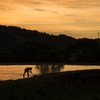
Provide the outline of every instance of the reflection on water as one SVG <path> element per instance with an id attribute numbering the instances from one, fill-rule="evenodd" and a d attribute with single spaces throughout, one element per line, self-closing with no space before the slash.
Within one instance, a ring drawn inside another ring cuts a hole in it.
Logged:
<path id="1" fill-rule="evenodd" d="M 64 66 L 62 65 L 56 65 L 52 64 L 54 65 L 38 65 L 37 64 L 36 69 L 40 70 L 40 73 L 47 73 L 58 72 L 63 69 L 64 69 Z"/>
<path id="2" fill-rule="evenodd" d="M 6 80 L 13 79 L 11 80 L 22 79 L 23 77 L 24 69 L 27 67 L 32 67 L 32 71 L 33 75 L 31 73 L 30 76 L 31 77 L 34 75 L 38 75 L 46 73 L 60 72 L 69 71 L 79 70 L 94 69 L 100 69 L 100 66 L 94 65 L 96 66 L 92 65 L 86 65 L 88 66 L 82 65 L 60 65 L 62 64 L 59 65 L 55 64 L 57 65 L 52 65 L 46 64 L 48 65 L 0 65 L 0 80 Z"/>

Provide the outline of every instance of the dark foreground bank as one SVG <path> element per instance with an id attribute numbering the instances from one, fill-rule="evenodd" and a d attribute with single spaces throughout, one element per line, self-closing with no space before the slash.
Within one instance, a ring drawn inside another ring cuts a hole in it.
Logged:
<path id="1" fill-rule="evenodd" d="M 86 70 L 84 71 L 77 71 L 67 72 L 48 74 L 39 76 L 35 76 L 31 78 L 25 79 L 23 79 L 12 81 L 13 80 L 5 81 L 0 82 L 0 100 L 100 100 L 100 70 Z"/>

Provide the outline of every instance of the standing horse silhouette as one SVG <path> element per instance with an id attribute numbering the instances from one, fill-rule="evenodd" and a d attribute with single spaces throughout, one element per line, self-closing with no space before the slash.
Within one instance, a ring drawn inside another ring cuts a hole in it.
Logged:
<path id="1" fill-rule="evenodd" d="M 28 67 L 26 68 L 25 68 L 23 76 L 25 79 L 25 74 L 27 71 L 27 75 L 29 79 L 29 73 L 30 71 L 32 75 L 32 67 Z"/>

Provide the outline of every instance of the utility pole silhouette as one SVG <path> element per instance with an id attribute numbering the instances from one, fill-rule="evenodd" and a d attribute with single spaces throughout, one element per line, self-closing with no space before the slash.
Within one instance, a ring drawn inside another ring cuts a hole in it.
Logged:
<path id="1" fill-rule="evenodd" d="M 98 40 L 99 38 L 99 31 L 98 33 Z"/>

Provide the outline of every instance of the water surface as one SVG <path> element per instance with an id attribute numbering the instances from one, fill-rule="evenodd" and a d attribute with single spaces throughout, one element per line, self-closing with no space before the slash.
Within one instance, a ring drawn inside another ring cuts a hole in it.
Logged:
<path id="1" fill-rule="evenodd" d="M 38 75 L 46 73 L 62 72 L 67 71 L 83 70 L 92 69 L 100 69 L 100 66 L 96 65 L 63 65 L 59 64 L 61 65 L 0 65 L 0 80 L 8 80 L 13 79 L 11 80 L 22 79 L 23 77 L 24 69 L 27 67 L 32 67 L 32 70 L 33 74 L 30 73 L 30 77 L 32 77 L 34 75 Z M 27 79 L 27 74 L 25 76 Z"/>

